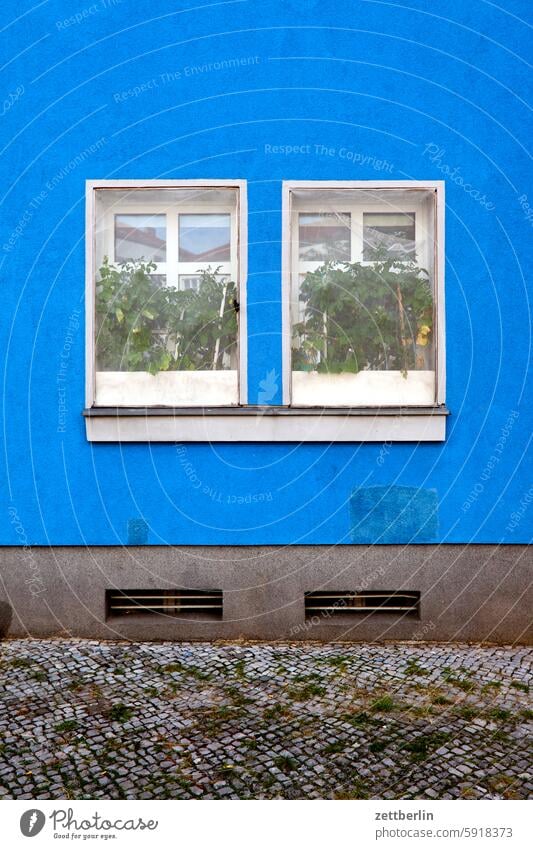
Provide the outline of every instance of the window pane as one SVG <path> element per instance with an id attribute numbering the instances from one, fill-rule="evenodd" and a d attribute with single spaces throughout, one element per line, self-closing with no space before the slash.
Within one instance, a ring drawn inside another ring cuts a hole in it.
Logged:
<path id="1" fill-rule="evenodd" d="M 179 216 L 179 262 L 186 262 L 199 261 L 203 262 L 218 261 L 230 261 L 231 255 L 231 218 L 229 214 L 201 214 L 183 214 Z"/>
<path id="2" fill-rule="evenodd" d="M 155 262 L 166 262 L 166 215 L 128 214 L 115 215 L 115 261 L 120 262 L 143 259 Z"/>
<path id="3" fill-rule="evenodd" d="M 299 213 L 299 258 L 303 261 L 351 260 L 351 217 L 349 213 Z"/>
<path id="4" fill-rule="evenodd" d="M 385 212 L 381 213 L 363 213 L 363 238 L 364 242 L 363 255 L 363 260 L 372 260 L 383 255 L 390 259 L 405 259 L 413 258 L 415 253 L 415 213 L 406 213 Z"/>
<path id="5" fill-rule="evenodd" d="M 180 290 L 185 291 L 191 290 L 198 291 L 200 283 L 200 275 L 199 274 L 195 275 L 179 275 L 179 286 Z"/>
<path id="6" fill-rule="evenodd" d="M 196 274 L 192 275 L 188 274 L 184 275 L 179 275 L 179 289 L 183 291 L 191 290 L 195 291 L 199 290 L 202 278 L 202 274 Z M 217 274 L 215 279 L 225 282 L 231 278 L 227 275 L 223 275 Z"/>
<path id="7" fill-rule="evenodd" d="M 103 405 L 146 406 L 232 404 L 238 403 L 238 333 L 236 269 L 228 261 L 223 274 L 217 273 L 219 259 L 229 251 L 232 211 L 237 209 L 237 190 L 231 189 L 178 188 L 96 189 L 95 294 L 96 403 Z M 187 275 L 179 265 L 180 239 L 191 248 L 187 260 L 197 262 Z M 220 213 L 220 206 L 226 206 L 228 213 Z"/>
<path id="8" fill-rule="evenodd" d="M 296 242 L 293 246 L 291 297 L 292 343 L 292 403 L 305 405 L 378 406 L 433 403 L 435 395 L 434 273 L 433 269 L 435 194 L 432 190 L 409 191 L 402 189 L 302 189 L 291 194 L 292 216 L 297 215 Z M 309 211 L 314 202 L 317 212 Z M 310 269 L 308 259 L 315 263 Z"/>

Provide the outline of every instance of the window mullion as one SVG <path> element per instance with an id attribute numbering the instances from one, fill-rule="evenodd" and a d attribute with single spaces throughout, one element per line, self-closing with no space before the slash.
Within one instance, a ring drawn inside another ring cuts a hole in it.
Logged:
<path id="1" fill-rule="evenodd" d="M 167 264 L 167 285 L 178 289 L 179 272 L 178 265 L 178 213 L 176 208 L 172 210 L 167 210 L 166 216 L 167 230 Z"/>

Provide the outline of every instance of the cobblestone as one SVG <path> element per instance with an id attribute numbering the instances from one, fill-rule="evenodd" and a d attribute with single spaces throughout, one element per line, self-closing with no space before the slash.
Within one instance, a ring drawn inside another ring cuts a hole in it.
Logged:
<path id="1" fill-rule="evenodd" d="M 0 798 L 73 799 L 98 798 L 413 798 L 532 798 L 533 774 L 530 743 L 533 721 L 531 698 L 533 649 L 429 644 L 212 644 L 98 642 L 69 639 L 8 641 L 0 644 Z"/>

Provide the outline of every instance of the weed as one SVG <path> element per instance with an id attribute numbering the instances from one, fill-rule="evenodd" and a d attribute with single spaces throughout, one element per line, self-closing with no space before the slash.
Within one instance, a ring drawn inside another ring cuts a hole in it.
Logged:
<path id="1" fill-rule="evenodd" d="M 298 765 L 296 760 L 292 756 L 288 755 L 281 755 L 274 758 L 274 764 L 285 773 L 288 773 L 297 769 Z"/>
<path id="2" fill-rule="evenodd" d="M 279 718 L 292 716 L 292 712 L 289 707 L 280 703 L 278 703 L 270 707 L 265 709 L 263 713 L 264 720 L 274 720 Z"/>
<path id="3" fill-rule="evenodd" d="M 239 659 L 235 665 L 235 676 L 241 679 L 245 678 L 245 659 Z"/>
<path id="4" fill-rule="evenodd" d="M 448 705 L 452 703 L 451 700 L 446 697 L 442 695 L 437 695 L 432 699 L 432 703 L 436 705 Z"/>
<path id="5" fill-rule="evenodd" d="M 324 658 L 322 662 L 329 666 L 334 668 L 341 673 L 344 673 L 346 670 L 346 665 L 349 660 L 349 656 L 339 655 L 335 655 L 328 657 Z"/>
<path id="6" fill-rule="evenodd" d="M 358 726 L 363 725 L 371 721 L 369 715 L 365 712 L 360 712 L 353 714 L 346 714 L 343 718 L 345 721 L 353 725 Z"/>
<path id="7" fill-rule="evenodd" d="M 368 799 L 368 791 L 362 781 L 355 779 L 350 789 L 339 791 L 335 794 L 334 798 L 340 800 Z"/>
<path id="8" fill-rule="evenodd" d="M 393 710 L 397 707 L 395 703 L 391 696 L 386 695 L 374 701 L 370 708 L 374 712 L 388 712 Z"/>
<path id="9" fill-rule="evenodd" d="M 29 668 L 33 665 L 33 661 L 31 659 L 23 657 L 18 657 L 9 661 L 9 665 L 13 668 Z"/>
<path id="10" fill-rule="evenodd" d="M 405 669 L 405 674 L 410 676 L 411 675 L 427 676 L 429 674 L 428 670 L 427 670 L 422 667 L 415 661 L 409 661 Z"/>
<path id="11" fill-rule="evenodd" d="M 491 739 L 502 742 L 508 744 L 509 742 L 509 735 L 503 731 L 498 729 L 491 734 Z"/>
<path id="12" fill-rule="evenodd" d="M 511 712 L 508 710 L 500 708 L 495 708 L 489 711 L 489 716 L 496 720 L 500 720 L 504 721 L 509 719 L 511 716 Z"/>
<path id="13" fill-rule="evenodd" d="M 464 691 L 465 692 L 469 692 L 473 691 L 476 687 L 475 682 L 465 679 L 457 678 L 452 674 L 448 674 L 444 677 L 448 684 Z"/>
<path id="14" fill-rule="evenodd" d="M 344 751 L 346 746 L 346 742 L 341 740 L 336 740 L 325 747 L 323 751 L 327 754 L 336 754 Z"/>
<path id="15" fill-rule="evenodd" d="M 170 674 L 179 673 L 191 676 L 197 680 L 210 680 L 211 677 L 209 673 L 204 672 L 196 666 L 192 665 L 186 666 L 179 661 L 167 664 L 163 666 L 160 665 L 156 667 L 156 671 L 162 674 Z"/>
<path id="16" fill-rule="evenodd" d="M 409 710 L 415 716 L 423 717 L 434 714 L 434 709 L 432 705 L 412 706 Z"/>
<path id="17" fill-rule="evenodd" d="M 431 751 L 441 745 L 449 739 L 449 735 L 442 732 L 437 732 L 427 735 L 421 735 L 410 741 L 404 744 L 401 748 L 410 753 L 412 760 L 424 760 L 431 752 Z"/>
<path id="18" fill-rule="evenodd" d="M 232 701 L 235 706 L 242 706 L 253 703 L 253 699 L 251 699 L 243 695 L 242 691 L 238 687 L 230 686 L 225 688 L 225 692 Z"/>
<path id="19" fill-rule="evenodd" d="M 298 688 L 292 687 L 288 689 L 287 693 L 289 697 L 295 701 L 304 701 L 316 697 L 323 696 L 326 692 L 326 688 L 315 683 L 316 682 L 311 681 Z"/>
<path id="20" fill-rule="evenodd" d="M 292 679 L 294 683 L 306 683 L 312 681 L 316 681 L 320 680 L 320 676 L 316 673 L 308 673 L 306 674 L 301 674 L 295 675 Z"/>
<path id="21" fill-rule="evenodd" d="M 477 709 L 467 705 L 456 708 L 454 712 L 466 720 L 472 720 L 479 717 L 480 713 Z"/>
<path id="22" fill-rule="evenodd" d="M 78 728 L 78 721 L 71 719 L 73 720 L 66 720 L 59 723 L 54 726 L 55 731 L 59 733 L 65 733 L 73 731 Z"/>
<path id="23" fill-rule="evenodd" d="M 109 710 L 108 715 L 112 721 L 121 722 L 125 722 L 129 720 L 132 716 L 133 712 L 132 708 L 122 703 L 115 703 Z"/>
<path id="24" fill-rule="evenodd" d="M 42 670 L 36 670 L 31 673 L 30 677 L 35 680 L 41 682 L 47 680 L 47 674 Z"/>
<path id="25" fill-rule="evenodd" d="M 179 662 L 175 662 L 164 665 L 159 665 L 156 667 L 156 671 L 161 674 L 169 673 L 170 674 L 176 673 L 180 673 L 184 672 L 184 666 Z"/>

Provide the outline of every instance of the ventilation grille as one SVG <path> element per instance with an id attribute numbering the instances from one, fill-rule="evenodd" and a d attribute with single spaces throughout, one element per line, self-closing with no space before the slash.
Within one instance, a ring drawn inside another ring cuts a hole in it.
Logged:
<path id="1" fill-rule="evenodd" d="M 419 615 L 420 592 L 394 591 L 361 591 L 363 592 L 325 590 L 305 593 L 305 609 L 307 617 L 319 614 L 326 616 L 348 613 L 385 614 L 410 614 Z"/>
<path id="2" fill-rule="evenodd" d="M 149 615 L 172 616 L 203 619 L 207 618 L 222 619 L 223 597 L 222 590 L 204 589 L 200 590 L 196 589 L 161 590 L 157 589 L 137 589 L 133 590 L 106 590 L 107 616 Z"/>

